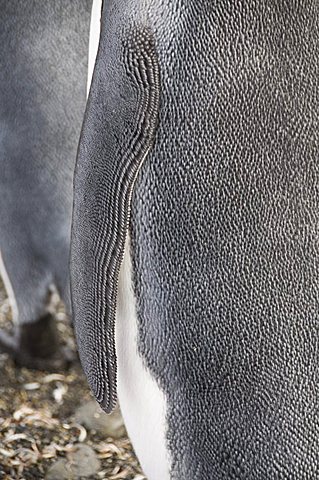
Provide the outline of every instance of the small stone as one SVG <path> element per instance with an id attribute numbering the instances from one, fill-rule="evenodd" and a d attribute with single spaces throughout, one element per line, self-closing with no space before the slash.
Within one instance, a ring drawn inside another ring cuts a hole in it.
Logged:
<path id="1" fill-rule="evenodd" d="M 94 451 L 90 446 L 83 444 L 78 444 L 73 451 L 69 452 L 66 459 L 59 460 L 50 467 L 45 478 L 47 480 L 76 480 L 82 478 L 87 478 L 97 474 L 101 466 L 99 461 Z"/>
<path id="2" fill-rule="evenodd" d="M 63 459 L 60 459 L 52 465 L 51 466 L 48 471 L 45 478 L 47 480 L 73 480 L 74 478 L 72 471 L 68 464 L 67 460 Z"/>
<path id="3" fill-rule="evenodd" d="M 90 446 L 83 444 L 79 444 L 74 451 L 68 454 L 68 459 L 71 465 L 72 470 L 75 479 L 80 478 L 84 478 L 96 475 L 100 468 L 100 462 L 97 457 L 95 452 Z"/>
<path id="4" fill-rule="evenodd" d="M 108 415 L 104 412 L 94 400 L 92 400 L 79 407 L 75 414 L 75 421 L 89 430 L 93 430 L 106 437 L 111 437 L 115 439 L 121 438 L 126 435 L 126 432 L 120 411 L 117 408 L 112 414 Z"/>

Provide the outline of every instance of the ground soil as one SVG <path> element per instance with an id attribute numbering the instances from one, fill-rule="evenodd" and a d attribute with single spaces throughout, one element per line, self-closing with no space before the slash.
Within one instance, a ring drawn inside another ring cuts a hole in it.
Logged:
<path id="1" fill-rule="evenodd" d="M 94 479 L 127 480 L 140 480 L 144 479 L 129 440 L 125 437 L 116 440 L 110 437 L 105 438 L 93 431 L 89 431 L 75 422 L 74 413 L 79 406 L 92 399 L 79 363 L 73 364 L 67 372 L 51 373 L 17 368 L 11 360 L 4 353 L 0 358 L 0 479 L 44 479 L 50 466 L 60 458 L 67 458 L 68 454 L 81 442 L 92 447 L 101 465 L 100 471 L 88 478 Z M 72 330 L 64 312 L 62 305 L 58 304 L 56 314 L 62 342 L 75 349 Z M 10 306 L 0 279 L 0 328 L 11 328 Z"/>

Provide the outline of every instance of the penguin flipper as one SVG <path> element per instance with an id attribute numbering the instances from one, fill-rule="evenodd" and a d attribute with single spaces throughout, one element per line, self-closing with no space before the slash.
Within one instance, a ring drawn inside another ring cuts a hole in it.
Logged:
<path id="1" fill-rule="evenodd" d="M 128 228 L 131 196 L 138 171 L 153 143 L 159 107 L 159 71 L 153 36 L 146 23 L 135 20 L 124 12 L 115 13 L 110 10 L 102 12 L 102 19 L 100 43 L 79 146 L 74 185 L 74 204 L 71 249 L 71 285 L 75 328 L 78 342 L 80 358 L 91 389 L 97 400 L 106 412 L 112 411 L 116 402 L 116 357 L 114 331 L 118 278 L 124 252 L 125 240 Z"/>

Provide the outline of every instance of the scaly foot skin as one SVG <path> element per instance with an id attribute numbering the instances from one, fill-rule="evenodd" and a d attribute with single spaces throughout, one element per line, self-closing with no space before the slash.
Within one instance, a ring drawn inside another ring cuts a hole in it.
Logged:
<path id="1" fill-rule="evenodd" d="M 67 369 L 76 358 L 71 349 L 67 347 L 60 347 L 58 340 L 58 333 L 55 319 L 51 314 L 47 314 L 35 322 L 16 326 L 14 335 L 11 336 L 4 331 L 0 331 L 0 352 L 9 354 L 17 365 L 32 369 L 43 370 L 54 372 Z"/>

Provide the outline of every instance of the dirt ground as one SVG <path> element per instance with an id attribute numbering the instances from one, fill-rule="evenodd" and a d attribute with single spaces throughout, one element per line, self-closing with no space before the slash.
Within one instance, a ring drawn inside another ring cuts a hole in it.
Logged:
<path id="1" fill-rule="evenodd" d="M 93 464 L 97 464 L 95 473 L 89 476 L 71 473 L 64 478 L 74 479 L 79 478 L 121 480 L 146 480 L 141 471 L 129 441 L 126 436 L 117 439 L 105 436 L 78 423 L 75 414 L 80 406 L 93 401 L 79 364 L 73 365 L 69 371 L 53 374 L 48 372 L 30 371 L 24 368 L 17 368 L 4 353 L 0 358 L 0 479 L 28 479 L 61 478 L 60 473 L 48 474 L 53 465 L 60 464 L 71 458 L 73 453 L 83 446 L 93 454 Z M 62 306 L 57 305 L 57 318 L 62 341 L 75 348 L 72 332 Z M 10 315 L 10 306 L 0 279 L 0 328 L 11 326 Z"/>

